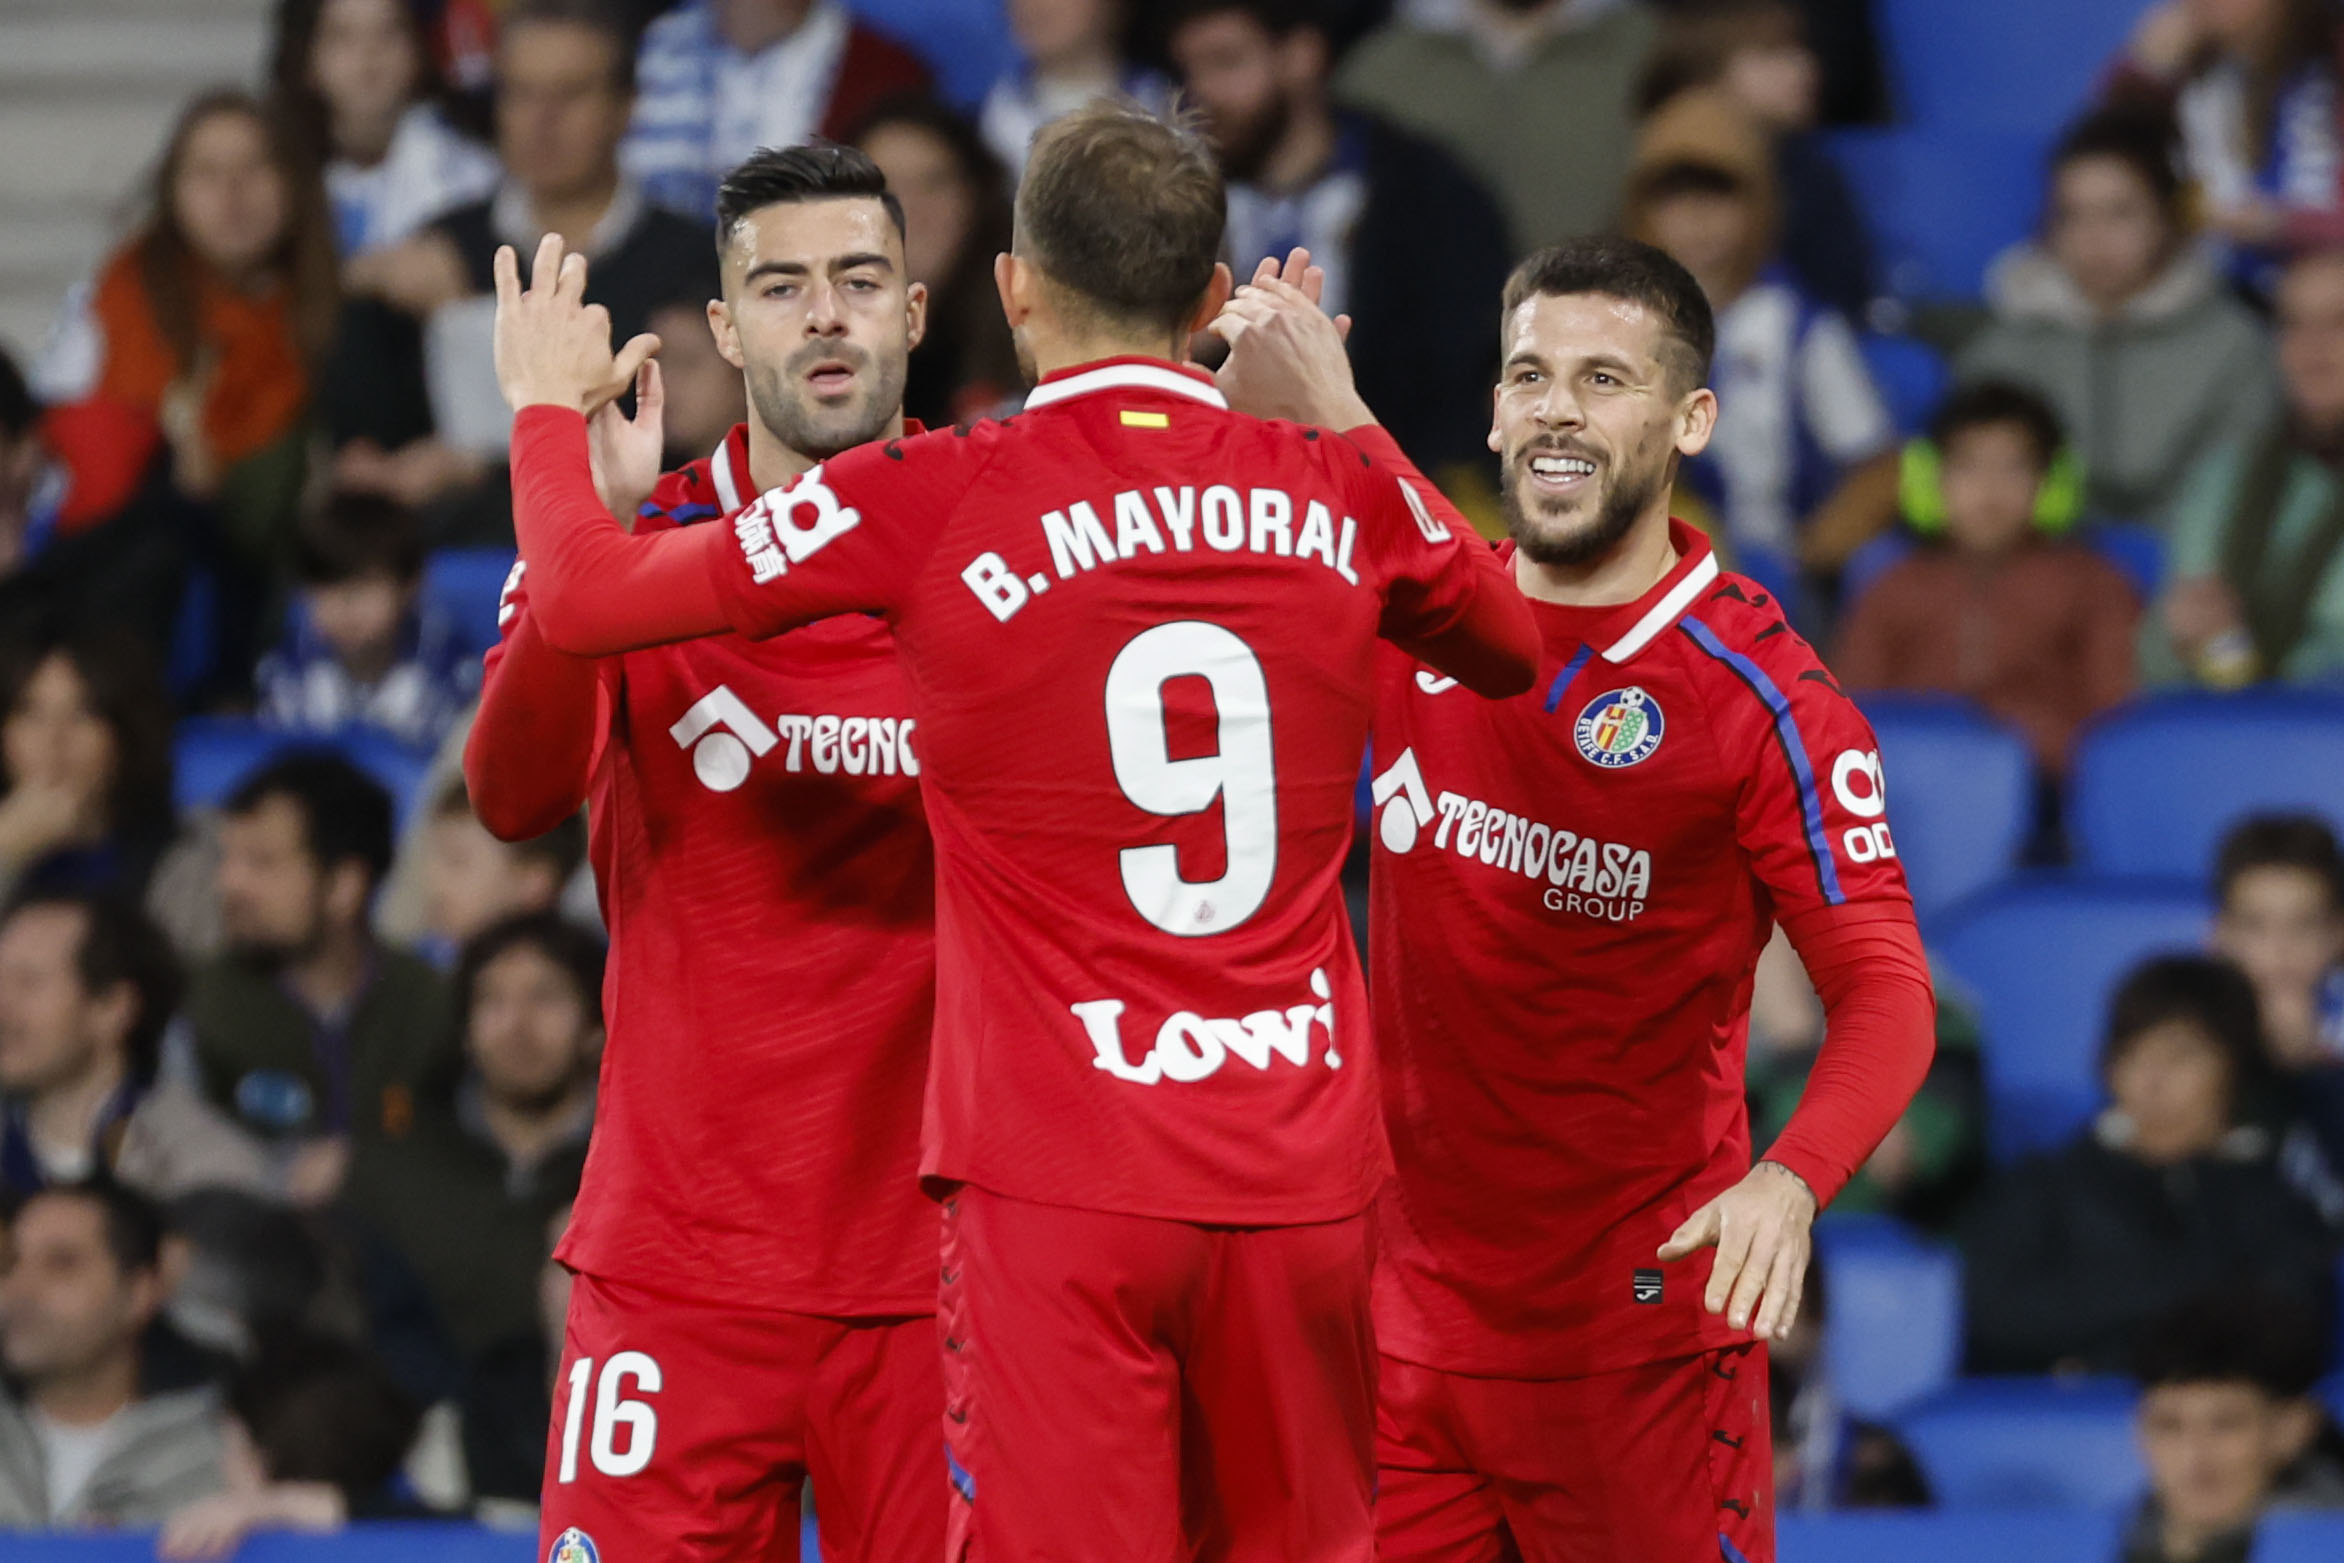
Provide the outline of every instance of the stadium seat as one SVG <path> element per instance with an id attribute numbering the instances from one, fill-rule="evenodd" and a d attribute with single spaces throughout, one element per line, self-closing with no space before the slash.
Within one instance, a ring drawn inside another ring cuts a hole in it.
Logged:
<path id="1" fill-rule="evenodd" d="M 2183 694 L 2149 700 L 2116 712 L 2086 733 L 2078 748 L 2071 779 L 2070 828 L 2079 863 L 2100 874 L 2174 877 L 2204 881 L 2223 833 L 2245 815 L 2273 810 L 2313 812 L 2344 831 L 2344 695 L 2273 689 L 2227 695 Z"/>
<path id="2" fill-rule="evenodd" d="M 2162 586 L 2164 570 L 2164 543 L 2161 535 L 2148 526 L 2132 523 L 2101 521 L 2088 524 L 2078 535 L 2082 541 L 2123 573 L 2145 603 L 2153 601 Z"/>
<path id="3" fill-rule="evenodd" d="M 2134 1387 L 2126 1380 L 1970 1379 L 1897 1419 L 1896 1425 L 1924 1471 L 1938 1506 L 1949 1509 L 2110 1508 L 2137 1497 L 2144 1480 L 2133 1432 Z"/>
<path id="4" fill-rule="evenodd" d="M 1889 824 L 1923 923 L 1927 925 L 1960 902 L 2013 873 L 2033 828 L 2036 805 L 2034 761 L 2023 739 L 1963 701 L 1867 694 L 1858 701 L 1878 737 L 1889 801 Z"/>
<path id="5" fill-rule="evenodd" d="M 1951 1247 L 1926 1240 L 1892 1218 L 1877 1215 L 1826 1218 L 1815 1230 L 1827 1287 L 1826 1359 L 1831 1383 L 1847 1410 L 1866 1419 L 1885 1420 L 1946 1388 L 1958 1372 L 1962 1340 L 1960 1261 Z"/>
<path id="6" fill-rule="evenodd" d="M 2003 1159 L 2061 1143 L 2090 1118 L 2101 1096 L 2095 1066 L 2109 997 L 2128 970 L 2148 955 L 2200 945 L 2208 920 L 2203 894 L 2193 886 L 2033 876 L 1987 892 L 1947 919 L 1931 940 L 1937 958 L 1979 1008 L 1985 1032 L 1983 1063 L 1990 1101 L 1989 1126 L 1993 1151 Z"/>
<path id="7" fill-rule="evenodd" d="M 1838 131 L 1827 142 L 1870 220 L 1889 292 L 1908 300 L 1969 299 L 1979 295 L 1988 264 L 2007 246 L 2028 236 L 2036 224 L 2043 180 L 2041 138 L 1986 129 L 1913 127 Z"/>
<path id="8" fill-rule="evenodd" d="M 498 547 L 436 550 L 427 560 L 422 581 L 422 599 L 453 624 L 466 651 L 483 653 L 496 641 L 498 605 L 515 557 L 512 550 Z"/>
<path id="9" fill-rule="evenodd" d="M 280 753 L 307 747 L 337 750 L 391 792 L 399 822 L 404 826 L 422 802 L 421 791 L 433 757 L 373 730 L 351 729 L 325 737 L 273 730 L 242 718 L 197 717 L 181 721 L 174 735 L 174 806 L 180 813 L 219 806 L 246 776 Z"/>
<path id="10" fill-rule="evenodd" d="M 2092 96 L 2094 85 L 2123 44 L 2144 7 L 2141 0 L 1880 0 L 1874 11 L 1900 117 L 1910 123 L 1934 126 L 1979 126 L 2031 134 L 2047 145 Z"/>
<path id="11" fill-rule="evenodd" d="M 1902 434 L 1910 438 L 1924 432 L 1952 378 L 1949 367 L 1939 351 L 1912 337 L 1866 333 L 1859 340 L 1865 365 Z"/>
<path id="12" fill-rule="evenodd" d="M 1895 565 L 1910 555 L 1920 545 L 1914 535 L 1904 527 L 1897 526 L 1869 540 L 1854 551 L 1842 567 L 1840 581 L 1843 611 L 1851 610 L 1860 597 Z"/>
<path id="13" fill-rule="evenodd" d="M 2272 1514 L 2259 1528 L 2253 1553 L 2254 1563 L 2334 1563 L 2344 1556 L 2344 1518 L 2331 1513 Z"/>
<path id="14" fill-rule="evenodd" d="M 1907 1512 L 1859 1512 L 1823 1515 L 1784 1513 L 1778 1517 L 1778 1555 L 1782 1563 L 1976 1563 L 2110 1563 L 2115 1557 L 2124 1518 L 2114 1511 L 2020 1511 L 1961 1513 Z"/>

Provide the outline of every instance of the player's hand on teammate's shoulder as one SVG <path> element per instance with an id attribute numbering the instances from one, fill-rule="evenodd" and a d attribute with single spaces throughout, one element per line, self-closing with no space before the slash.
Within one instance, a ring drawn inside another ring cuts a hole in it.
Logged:
<path id="1" fill-rule="evenodd" d="M 647 333 L 631 339 L 615 356 L 610 349 L 610 320 L 607 309 L 585 302 L 587 263 L 583 253 L 566 253 L 560 235 L 547 233 L 538 246 L 528 289 L 522 288 L 519 259 L 511 246 L 500 247 L 494 263 L 497 303 L 494 333 L 494 357 L 501 388 L 514 411 L 533 405 L 568 406 L 590 416 L 627 391 L 641 365 L 659 350 L 659 338 Z"/>
<path id="2" fill-rule="evenodd" d="M 1267 258 L 1207 329 L 1230 344 L 1230 351 L 1215 378 L 1232 407 L 1252 415 L 1345 430 L 1375 420 L 1357 393 L 1344 345 L 1350 323 L 1348 315 L 1330 320 L 1320 305 L 1325 273 L 1310 263 L 1307 250 L 1297 248 L 1281 263 Z"/>
<path id="3" fill-rule="evenodd" d="M 1800 1306 L 1817 1208 L 1815 1195 L 1803 1178 L 1782 1164 L 1762 1160 L 1739 1182 L 1694 1212 L 1658 1251 L 1658 1258 L 1673 1263 L 1711 1245 L 1719 1250 L 1703 1303 L 1709 1313 L 1724 1313 L 1735 1330 L 1749 1329 L 1755 1338 L 1777 1340 L 1787 1337 Z"/>

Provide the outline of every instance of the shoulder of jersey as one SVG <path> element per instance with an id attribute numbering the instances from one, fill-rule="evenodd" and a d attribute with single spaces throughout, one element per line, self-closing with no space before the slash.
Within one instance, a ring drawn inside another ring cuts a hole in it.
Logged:
<path id="1" fill-rule="evenodd" d="M 638 507 L 636 523 L 638 530 L 657 530 L 715 519 L 724 511 L 712 477 L 710 459 L 701 458 L 662 475 L 649 498 Z"/>
<path id="2" fill-rule="evenodd" d="M 1708 631 L 1724 649 L 1749 659 L 1763 668 L 1787 670 L 1790 676 L 1823 666 L 1814 648 L 1790 625 L 1772 591 L 1744 576 L 1726 571 L 1689 606 L 1680 624 L 1689 619 Z"/>

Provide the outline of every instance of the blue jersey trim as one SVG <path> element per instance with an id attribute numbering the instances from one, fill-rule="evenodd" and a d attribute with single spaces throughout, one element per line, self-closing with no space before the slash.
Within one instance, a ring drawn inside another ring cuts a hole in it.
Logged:
<path id="1" fill-rule="evenodd" d="M 1718 1538 L 1724 1563 L 1749 1563 L 1744 1554 L 1721 1532 Z"/>
<path id="2" fill-rule="evenodd" d="M 960 1463 L 948 1445 L 944 1451 L 951 1483 L 965 1501 L 974 1504 L 976 1497 L 976 1488 L 973 1477 Z"/>
<path id="3" fill-rule="evenodd" d="M 1592 657 L 1593 647 L 1584 644 L 1571 660 L 1560 670 L 1550 686 L 1544 705 L 1545 711 L 1550 715 L 1557 710 L 1571 682 Z"/>
<path id="4" fill-rule="evenodd" d="M 1824 831 L 1820 798 L 1811 764 L 1788 699 L 1758 665 L 1746 656 L 1729 648 L 1704 622 L 1689 614 L 1680 621 L 1680 628 L 1708 655 L 1729 667 L 1771 712 L 1774 729 L 1798 788 L 1806 840 L 1816 868 L 1825 903 L 1838 906 L 1846 901 Z"/>

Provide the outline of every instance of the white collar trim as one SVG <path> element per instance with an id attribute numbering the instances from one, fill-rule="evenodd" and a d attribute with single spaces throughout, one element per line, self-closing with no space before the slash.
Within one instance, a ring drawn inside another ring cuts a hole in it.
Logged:
<path id="1" fill-rule="evenodd" d="M 1115 389 L 1143 389 L 1178 395 L 1224 410 L 1228 404 L 1217 388 L 1171 368 L 1148 364 L 1110 364 L 1037 386 L 1026 396 L 1025 407 L 1029 410 L 1088 394 Z"/>
<path id="2" fill-rule="evenodd" d="M 1696 597 L 1720 575 L 1715 553 L 1705 556 L 1621 638 L 1602 652 L 1604 659 L 1615 664 L 1623 663 L 1641 651 L 1689 608 Z"/>
<path id="3" fill-rule="evenodd" d="M 741 487 L 732 469 L 732 440 L 729 432 L 720 442 L 711 459 L 711 476 L 724 512 L 729 513 L 742 507 Z"/>

